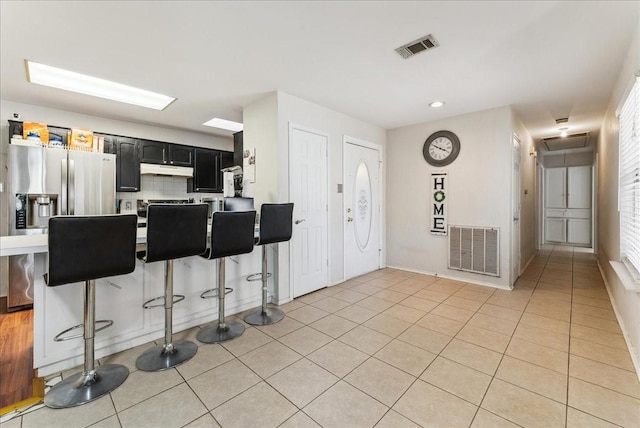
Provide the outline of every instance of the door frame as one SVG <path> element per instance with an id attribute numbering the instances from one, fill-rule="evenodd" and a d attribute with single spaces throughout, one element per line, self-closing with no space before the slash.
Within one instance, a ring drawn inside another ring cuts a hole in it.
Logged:
<path id="1" fill-rule="evenodd" d="M 521 194 L 522 184 L 522 144 L 520 139 L 514 131 L 511 136 L 511 199 L 511 231 L 510 248 L 511 258 L 509 278 L 510 285 L 512 288 L 517 279 L 522 273 L 521 237 L 522 222 L 521 224 L 522 210 L 522 198 Z M 517 240 L 518 248 L 516 249 L 514 243 L 516 227 L 514 217 L 516 213 L 514 211 L 516 190 L 516 186 L 518 187 L 517 191 L 518 207 L 518 238 Z M 514 168 L 516 158 L 516 152 L 518 157 L 517 161 L 519 166 L 517 178 L 515 175 Z M 513 260 L 515 250 L 517 250 L 517 260 Z M 516 266 L 518 271 L 516 276 L 515 271 Z"/>
<path id="2" fill-rule="evenodd" d="M 331 228 L 329 212 L 331 208 L 330 185 L 329 157 L 331 154 L 330 141 L 330 134 L 313 128 L 290 122 L 288 124 L 287 147 L 287 156 L 288 166 L 287 171 L 288 177 L 287 184 L 288 200 L 291 201 L 292 197 L 291 185 L 292 175 L 292 161 L 291 157 L 292 149 L 292 131 L 295 129 L 325 137 L 327 142 L 327 152 L 325 157 L 326 179 L 325 188 L 327 196 L 327 208 L 325 212 L 325 223 L 327 227 L 326 231 L 327 247 L 327 274 L 325 280 L 327 287 L 331 285 Z M 289 291 L 290 301 L 294 301 L 294 264 L 292 246 L 292 239 L 289 242 Z"/>
<path id="3" fill-rule="evenodd" d="M 378 151 L 378 187 L 377 192 L 379 200 L 378 233 L 379 238 L 378 265 L 378 269 L 384 268 L 383 259 L 383 255 L 385 248 L 386 241 L 383 234 L 383 230 L 385 208 L 383 194 L 384 183 L 385 181 L 383 164 L 384 158 L 384 147 L 380 144 L 370 142 L 343 134 L 342 155 L 343 166 L 342 177 L 343 188 L 342 195 L 341 223 L 343 227 L 343 263 L 342 282 L 347 280 L 346 275 L 347 237 L 346 228 L 344 224 L 344 212 L 346 204 L 344 188 L 347 175 L 345 161 L 346 144 L 350 144 Z"/>

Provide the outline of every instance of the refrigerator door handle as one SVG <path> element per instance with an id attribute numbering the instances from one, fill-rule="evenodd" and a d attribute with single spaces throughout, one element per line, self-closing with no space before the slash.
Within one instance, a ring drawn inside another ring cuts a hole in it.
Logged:
<path id="1" fill-rule="evenodd" d="M 75 215 L 75 160 L 69 158 L 69 173 L 68 186 L 69 190 L 68 203 L 68 207 L 69 215 Z"/>
<path id="2" fill-rule="evenodd" d="M 61 215 L 68 215 L 67 187 L 67 171 L 68 173 L 67 160 L 62 158 L 61 163 Z"/>

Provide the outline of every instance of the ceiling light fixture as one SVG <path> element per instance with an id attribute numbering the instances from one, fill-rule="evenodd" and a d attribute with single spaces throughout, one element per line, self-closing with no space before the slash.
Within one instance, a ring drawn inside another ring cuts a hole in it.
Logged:
<path id="1" fill-rule="evenodd" d="M 561 131 L 560 136 L 564 138 L 565 136 L 566 138 L 568 134 L 567 132 L 569 128 L 567 127 L 558 128 L 560 129 L 558 130 Z"/>
<path id="2" fill-rule="evenodd" d="M 176 99 L 168 96 L 86 75 L 46 65 L 26 60 L 27 81 L 37 84 L 121 102 L 158 110 L 163 110 Z"/>
<path id="3" fill-rule="evenodd" d="M 218 118 L 214 118 L 202 124 L 211 127 L 223 129 L 235 132 L 243 131 L 243 124 L 238 122 L 231 121 Z"/>
<path id="4" fill-rule="evenodd" d="M 429 104 L 430 107 L 435 108 L 442 107 L 445 103 L 441 101 L 435 101 Z"/>

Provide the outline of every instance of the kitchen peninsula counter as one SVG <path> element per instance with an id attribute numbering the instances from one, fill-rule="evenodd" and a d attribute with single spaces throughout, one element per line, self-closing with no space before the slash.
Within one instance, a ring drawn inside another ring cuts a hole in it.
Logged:
<path id="1" fill-rule="evenodd" d="M 83 322 L 83 282 L 56 287 L 47 287 L 43 279 L 47 268 L 48 234 L 0 237 L 0 256 L 5 256 L 34 253 L 34 368 L 38 369 L 38 376 L 45 376 L 81 365 L 83 361 L 83 342 L 81 338 L 57 342 L 52 339 L 62 331 Z M 136 259 L 136 269 L 130 274 L 104 278 L 96 280 L 96 319 L 111 319 L 115 324 L 95 335 L 95 358 L 101 358 L 137 346 L 162 338 L 164 334 L 164 308 L 143 309 L 142 304 L 147 300 L 163 295 L 164 285 L 164 262 L 146 263 Z M 175 333 L 217 320 L 217 298 L 203 299 L 199 297 L 202 292 L 216 287 L 217 263 L 198 256 L 174 260 L 174 293 L 184 295 L 185 299 L 173 307 L 173 328 Z M 261 306 L 261 282 L 246 282 L 247 275 L 260 271 L 261 261 L 260 250 L 251 253 L 227 258 L 225 269 L 226 286 L 235 290 L 226 296 L 226 313 L 229 315 Z M 137 243 L 142 249 L 146 243 L 146 228 L 137 228 Z"/>

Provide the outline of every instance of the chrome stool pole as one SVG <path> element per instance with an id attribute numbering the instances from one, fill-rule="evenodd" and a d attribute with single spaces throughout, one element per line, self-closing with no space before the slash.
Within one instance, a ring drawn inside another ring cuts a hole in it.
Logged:
<path id="1" fill-rule="evenodd" d="M 245 315 L 244 321 L 251 325 L 271 325 L 281 320 L 285 317 L 285 313 L 279 309 L 275 308 L 267 308 L 268 296 L 268 275 L 267 250 L 268 245 L 262 245 L 262 267 L 261 274 L 257 274 L 261 277 L 262 287 L 262 293 L 261 310 L 252 312 Z"/>
<path id="2" fill-rule="evenodd" d="M 218 343 L 228 341 L 240 336 L 244 333 L 245 328 L 242 323 L 234 321 L 227 323 L 225 317 L 225 257 L 217 259 L 218 313 L 218 322 L 214 325 L 204 327 L 198 331 L 196 338 L 203 343 Z"/>
<path id="3" fill-rule="evenodd" d="M 197 345 L 191 341 L 183 340 L 173 341 L 172 336 L 172 327 L 173 289 L 173 260 L 165 260 L 165 283 L 164 306 L 165 317 L 164 338 L 164 343 L 149 349 L 139 356 L 136 362 L 136 367 L 143 371 L 156 371 L 168 369 L 178 365 L 192 358 L 197 353 Z"/>
<path id="4" fill-rule="evenodd" d="M 44 401 L 47 406 L 53 408 L 67 408 L 83 404 L 105 395 L 119 386 L 127 379 L 129 372 L 128 367 L 117 364 L 104 364 L 95 369 L 94 348 L 95 324 L 95 280 L 87 280 L 84 286 L 84 335 L 84 358 L 83 371 L 66 378 L 55 385 L 46 395 Z"/>

